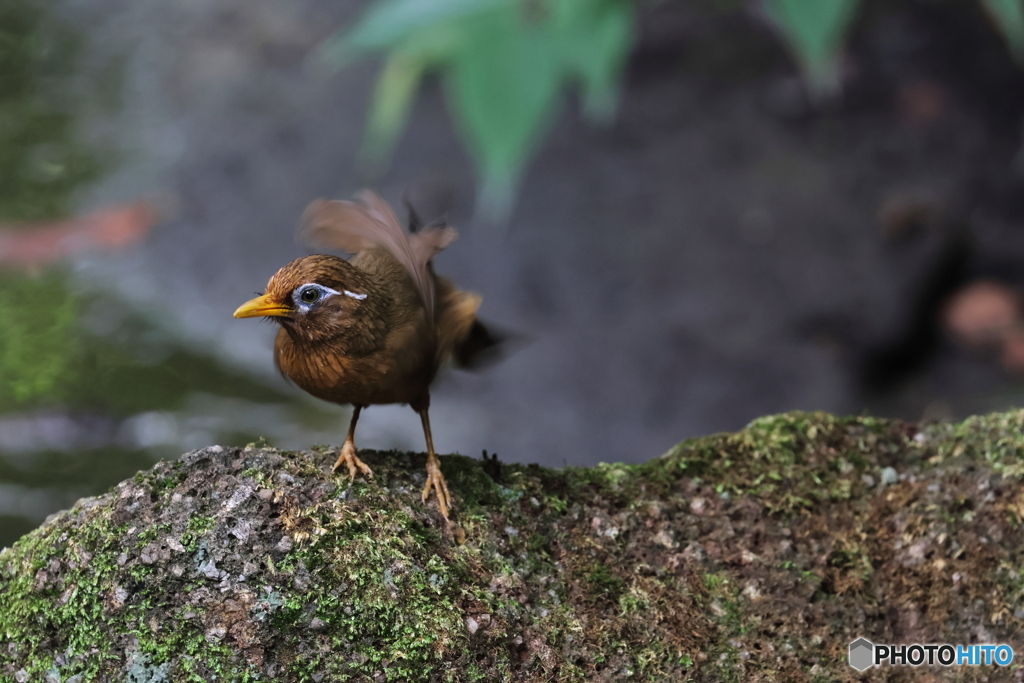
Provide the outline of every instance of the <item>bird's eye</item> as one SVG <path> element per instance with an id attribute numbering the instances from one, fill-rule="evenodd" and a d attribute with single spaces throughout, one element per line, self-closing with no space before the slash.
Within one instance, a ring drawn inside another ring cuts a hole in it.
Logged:
<path id="1" fill-rule="evenodd" d="M 307 288 L 301 291 L 299 296 L 302 302 L 307 303 L 315 303 L 320 297 L 320 292 L 316 288 Z"/>

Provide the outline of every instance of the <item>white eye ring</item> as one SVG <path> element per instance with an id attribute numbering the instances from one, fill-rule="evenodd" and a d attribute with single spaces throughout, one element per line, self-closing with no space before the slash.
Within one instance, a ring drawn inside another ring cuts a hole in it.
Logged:
<path id="1" fill-rule="evenodd" d="M 343 294 L 349 297 L 360 301 L 367 298 L 367 294 L 358 294 L 346 289 L 341 292 L 326 286 L 314 283 L 306 283 L 298 288 L 293 296 L 300 306 L 310 306 L 330 296 Z M 301 300 L 300 292 L 304 293 L 308 291 L 317 291 L 320 295 L 317 300 L 308 302 Z"/>
<path id="2" fill-rule="evenodd" d="M 314 283 L 305 283 L 294 291 L 293 298 L 298 305 L 303 308 L 312 306 L 317 304 L 330 296 L 340 294 L 337 291 L 325 286 Z M 305 296 L 311 293 L 315 293 L 315 298 L 311 300 L 307 300 Z"/>

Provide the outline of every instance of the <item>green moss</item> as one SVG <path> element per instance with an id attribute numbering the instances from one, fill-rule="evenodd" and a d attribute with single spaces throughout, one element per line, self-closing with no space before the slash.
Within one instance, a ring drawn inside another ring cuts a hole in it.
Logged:
<path id="1" fill-rule="evenodd" d="M 1023 441 L 1008 416 L 990 416 L 956 426 L 918 428 L 899 423 L 795 413 L 758 420 L 742 432 L 689 441 L 649 464 L 555 471 L 519 465 L 484 466 L 468 458 L 443 457 L 465 543 L 420 498 L 423 455 L 360 452 L 376 476 L 349 486 L 346 478 L 325 477 L 333 452 L 294 453 L 255 449 L 191 454 L 179 465 L 162 464 L 95 503 L 69 512 L 0 555 L 0 666 L 28 667 L 37 678 L 57 666 L 62 677 L 81 672 L 84 680 L 330 680 L 455 681 L 488 680 L 726 680 L 814 678 L 822 671 L 845 676 L 842 649 L 862 622 L 876 629 L 890 618 L 874 594 L 905 611 L 931 598 L 924 620 L 963 631 L 982 623 L 997 637 L 1009 637 L 1016 623 L 1011 609 L 1024 584 L 1021 562 L 1002 550 L 1024 542 L 1012 521 L 1024 514 L 1019 495 L 1005 488 L 984 503 L 973 471 L 1012 473 Z M 975 516 L 946 518 L 930 498 L 946 490 Z M 35 583 L 54 558 L 80 558 L 86 551 L 89 566 L 59 560 L 54 582 Z M 940 590 L 953 568 L 979 583 Z M 879 474 L 883 467 L 894 467 L 902 478 L 883 487 Z M 973 538 L 1002 538 L 999 556 Z M 910 555 L 896 549 L 896 539 L 919 550 Z M 175 511 L 173 496 L 190 507 Z"/>
<path id="2" fill-rule="evenodd" d="M 861 545 L 840 541 L 828 556 L 827 561 L 828 565 L 844 572 L 855 574 L 861 580 L 868 580 L 872 572 L 871 558 L 868 549 Z"/>
<path id="3" fill-rule="evenodd" d="M 207 531 L 213 527 L 215 520 L 213 517 L 205 516 L 197 516 L 189 519 L 186 530 L 194 534 L 201 534 Z"/>
<path id="4" fill-rule="evenodd" d="M 482 514 L 485 510 L 498 504 L 501 500 L 501 490 L 492 477 L 485 473 L 479 461 L 463 456 L 450 456 L 445 459 L 445 472 L 446 480 L 458 487 L 460 494 L 460 502 L 465 513 L 471 515 Z"/>
<path id="5" fill-rule="evenodd" d="M 146 527 L 138 534 L 137 538 L 139 547 L 157 539 L 158 537 L 165 536 L 171 529 L 171 524 L 163 524 L 161 525 L 151 525 Z"/>
<path id="6" fill-rule="evenodd" d="M 317 535 L 291 557 L 292 563 L 304 565 L 320 579 L 317 586 L 290 601 L 275 618 L 276 627 L 292 633 L 287 640 L 297 643 L 304 636 L 302 626 L 315 618 L 324 624 L 320 638 L 333 644 L 322 653 L 295 659 L 289 665 L 289 676 L 300 681 L 317 672 L 325 672 L 333 680 L 370 677 L 386 666 L 386 680 L 420 680 L 440 670 L 444 655 L 465 641 L 465 627 L 454 606 L 460 596 L 464 569 L 450 557 L 423 550 L 438 542 L 435 534 L 427 533 L 421 522 L 398 510 L 377 512 L 368 510 L 358 515 L 343 514 L 342 509 L 333 505 L 317 511 L 320 524 Z M 359 655 L 347 660 L 336 652 L 355 649 Z"/>
<path id="7" fill-rule="evenodd" d="M 110 534 L 109 506 L 98 506 L 78 513 L 83 519 L 77 533 L 72 538 L 56 523 L 27 536 L 0 557 L 0 569 L 6 585 L 0 593 L 0 633 L 6 642 L 16 643 L 30 680 L 42 680 L 46 673 L 56 669 L 64 679 L 79 674 L 83 680 L 93 680 L 108 671 L 117 654 L 102 650 L 90 656 L 98 644 L 105 642 L 102 595 L 111 590 L 119 552 L 117 537 Z M 58 665 L 54 652 L 70 653 L 63 664 Z"/>
<path id="8" fill-rule="evenodd" d="M 861 475 L 876 467 L 880 450 L 898 454 L 908 445 L 900 423 L 866 418 L 839 418 L 828 414 L 795 412 L 757 419 L 743 431 L 684 441 L 660 458 L 639 467 L 643 479 L 656 484 L 663 490 L 677 476 L 693 477 L 711 484 L 717 494 L 755 497 L 764 503 L 770 512 L 792 513 L 821 503 L 848 500 L 860 486 Z"/>
<path id="9" fill-rule="evenodd" d="M 618 601 L 619 597 L 625 586 L 625 582 L 619 577 L 611 572 L 607 565 L 598 561 L 592 567 L 586 578 L 592 595 L 599 598 L 604 598 L 614 602 Z"/>
<path id="10" fill-rule="evenodd" d="M 1020 479 L 1024 474 L 1024 409 L 1001 413 L 972 417 L 956 424 L 935 424 L 922 429 L 923 447 L 934 444 L 936 450 L 930 461 L 935 464 L 950 460 L 965 459 L 987 463 L 996 471 L 1007 477 Z"/>

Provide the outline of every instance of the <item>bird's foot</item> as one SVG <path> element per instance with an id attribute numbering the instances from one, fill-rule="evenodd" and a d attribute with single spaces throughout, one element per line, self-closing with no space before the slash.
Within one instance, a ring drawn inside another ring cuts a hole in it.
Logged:
<path id="1" fill-rule="evenodd" d="M 357 456 L 357 451 L 354 442 L 347 440 L 342 447 L 339 456 L 331 469 L 333 474 L 343 463 L 347 466 L 351 484 L 358 471 L 371 478 L 373 478 L 373 474 L 370 468 L 362 461 Z"/>
<path id="2" fill-rule="evenodd" d="M 439 460 L 432 453 L 428 458 L 426 465 L 427 475 L 426 483 L 422 492 L 422 500 L 426 502 L 433 488 L 437 496 L 440 511 L 445 520 L 449 520 L 449 509 L 452 505 L 451 498 L 446 482 L 441 472 Z"/>

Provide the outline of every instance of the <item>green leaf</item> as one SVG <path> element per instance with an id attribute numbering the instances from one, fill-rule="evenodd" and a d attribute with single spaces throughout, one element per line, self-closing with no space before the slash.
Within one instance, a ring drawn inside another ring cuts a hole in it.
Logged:
<path id="1" fill-rule="evenodd" d="M 448 82 L 451 107 L 456 112 L 483 179 L 480 200 L 480 212 L 491 218 L 500 218 L 508 212 L 515 183 L 537 139 L 544 130 L 553 111 L 560 83 L 561 72 L 557 52 L 543 29 L 525 24 L 513 9 L 478 17 L 473 30 L 452 60 Z"/>
<path id="2" fill-rule="evenodd" d="M 514 0 L 382 0 L 373 4 L 351 30 L 338 32 L 320 48 L 320 54 L 323 59 L 338 66 L 343 66 L 353 58 L 369 52 L 378 51 L 397 46 L 414 34 L 422 34 L 467 17 L 513 6 Z"/>
<path id="3" fill-rule="evenodd" d="M 837 60 L 846 32 L 854 17 L 859 0 L 763 0 L 763 5 L 767 14 L 774 19 L 800 63 L 812 94 L 823 95 L 839 88 Z"/>
<path id="4" fill-rule="evenodd" d="M 387 61 L 376 83 L 367 120 L 365 136 L 359 156 L 361 165 L 374 175 L 382 171 L 384 162 L 391 152 L 395 142 L 407 122 L 413 99 L 429 61 L 420 55 L 396 52 Z"/>
<path id="5" fill-rule="evenodd" d="M 635 11 L 631 0 L 382 0 L 372 5 L 352 29 L 329 40 L 320 50 L 321 57 L 339 66 L 364 53 L 385 51 L 390 54 L 374 90 L 360 161 L 378 172 L 407 121 L 419 83 L 427 72 L 436 69 L 444 74 L 450 110 L 473 155 L 482 183 L 479 208 L 492 219 L 506 215 L 517 179 L 552 115 L 560 88 L 570 79 L 581 83 L 585 111 L 594 118 L 610 118 L 614 113 L 622 71 L 634 38 Z"/>
<path id="6" fill-rule="evenodd" d="M 358 163 L 368 175 L 375 176 L 384 170 L 388 158 L 398 137 L 407 122 L 419 84 L 428 71 L 448 61 L 464 40 L 463 20 L 451 20 L 406 36 L 390 51 L 390 55 L 376 82 L 367 120 L 364 141 L 360 150 Z"/>
<path id="7" fill-rule="evenodd" d="M 1024 2 L 1020 0 L 981 0 L 983 6 L 993 19 L 1003 34 L 1009 46 L 1014 58 L 1020 65 L 1024 65 Z"/>
<path id="8" fill-rule="evenodd" d="M 555 0 L 550 6 L 552 39 L 559 51 L 564 68 L 579 79 L 583 87 L 584 111 L 594 119 L 609 120 L 615 113 L 622 73 L 634 38 L 635 13 L 633 3 L 627 0 Z"/>

